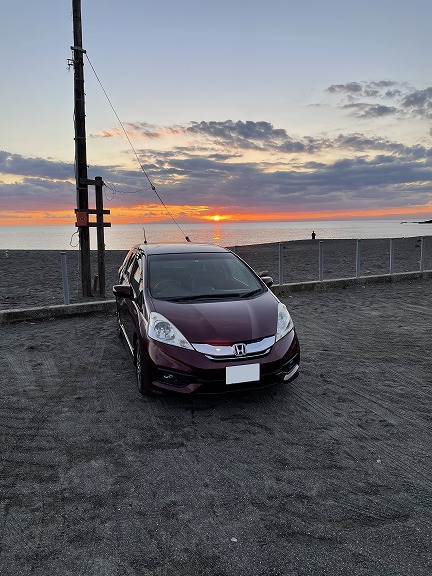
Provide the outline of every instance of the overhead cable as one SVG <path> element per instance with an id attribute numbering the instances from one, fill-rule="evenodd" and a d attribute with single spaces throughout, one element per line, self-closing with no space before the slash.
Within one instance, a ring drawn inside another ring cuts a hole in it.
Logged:
<path id="1" fill-rule="evenodd" d="M 86 51 L 85 55 L 94 74 L 110 106 L 119 123 L 128 142 L 133 152 L 140 167 L 148 181 L 152 189 L 165 209 L 169 217 L 170 217 L 181 232 L 187 241 L 190 241 L 189 238 L 182 229 L 172 214 L 171 214 L 151 180 L 140 160 L 138 154 L 131 141 L 124 126 L 111 101 L 94 67 L 89 58 L 89 57 Z"/>

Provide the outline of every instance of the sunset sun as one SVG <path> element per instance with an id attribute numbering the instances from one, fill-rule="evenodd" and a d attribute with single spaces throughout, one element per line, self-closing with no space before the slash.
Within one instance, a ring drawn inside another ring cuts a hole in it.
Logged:
<path id="1" fill-rule="evenodd" d="M 220 216 L 216 215 L 214 216 L 213 217 L 213 221 L 217 222 L 220 221 Z"/>

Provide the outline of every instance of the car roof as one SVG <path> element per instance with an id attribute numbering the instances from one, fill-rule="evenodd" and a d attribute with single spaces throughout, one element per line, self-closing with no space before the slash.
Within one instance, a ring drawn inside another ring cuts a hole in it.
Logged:
<path id="1" fill-rule="evenodd" d="M 182 254 L 205 253 L 225 253 L 230 251 L 220 246 L 205 244 L 183 243 L 167 243 L 165 244 L 142 244 L 134 246 L 136 249 L 148 255 L 159 254 Z"/>

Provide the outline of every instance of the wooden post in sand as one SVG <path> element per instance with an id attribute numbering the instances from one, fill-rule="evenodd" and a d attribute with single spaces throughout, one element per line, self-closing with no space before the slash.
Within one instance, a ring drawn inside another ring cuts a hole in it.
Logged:
<path id="1" fill-rule="evenodd" d="M 63 286 L 64 305 L 69 305 L 70 303 L 69 287 L 68 282 L 67 267 L 66 252 L 62 252 L 60 253 L 61 259 L 62 280 Z"/>
<path id="2" fill-rule="evenodd" d="M 323 241 L 319 241 L 319 281 L 323 281 Z"/>
<path id="3" fill-rule="evenodd" d="M 102 190 L 103 182 L 102 178 L 97 176 L 95 180 L 96 209 L 97 235 L 98 271 L 98 278 L 99 296 L 106 297 L 106 292 L 105 253 L 104 231 L 103 208 L 103 192 Z"/>
<path id="4" fill-rule="evenodd" d="M 394 272 L 394 238 L 390 239 L 390 274 L 393 274 Z"/>
<path id="5" fill-rule="evenodd" d="M 94 287 L 94 292 L 98 291 L 100 296 L 105 297 L 105 253 L 104 230 L 105 227 L 111 227 L 111 223 L 105 222 L 104 217 L 105 214 L 110 214 L 110 210 L 103 209 L 103 181 L 101 177 L 97 176 L 94 180 L 87 179 L 86 184 L 95 186 L 96 209 L 87 209 L 88 215 L 96 215 L 96 222 L 87 222 L 88 227 L 97 227 L 97 248 L 98 266 L 97 283 Z"/>
<path id="6" fill-rule="evenodd" d="M 423 272 L 424 270 L 425 251 L 424 249 L 425 239 L 424 237 L 421 237 L 420 252 L 420 272 Z"/>
<path id="7" fill-rule="evenodd" d="M 279 243 L 278 247 L 279 251 L 279 284 L 282 285 L 283 283 L 283 243 Z"/>
<path id="8" fill-rule="evenodd" d="M 356 244 L 356 278 L 360 277 L 361 273 L 361 264 L 360 266 L 361 258 L 361 240 L 357 239 Z"/>

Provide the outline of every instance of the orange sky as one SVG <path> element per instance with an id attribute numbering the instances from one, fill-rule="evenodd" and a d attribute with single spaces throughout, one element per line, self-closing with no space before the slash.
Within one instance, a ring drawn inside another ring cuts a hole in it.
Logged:
<path id="1" fill-rule="evenodd" d="M 207 207 L 185 206 L 168 206 L 170 213 L 181 222 L 188 221 L 198 222 L 203 221 L 231 222 L 240 221 L 274 221 L 311 220 L 363 218 L 384 218 L 389 217 L 402 218 L 418 215 L 426 218 L 432 214 L 432 205 L 425 205 L 403 208 L 395 208 L 368 210 L 344 210 L 336 211 L 273 213 L 228 213 L 221 210 L 211 210 Z M 60 211 L 34 211 L 26 213 L 20 212 L 0 212 L 0 225 L 26 226 L 33 225 L 73 225 L 75 221 L 74 211 L 66 210 Z M 105 216 L 105 221 L 114 224 L 121 224 L 149 222 L 155 222 L 169 218 L 164 210 L 153 205 L 134 207 L 117 207 L 111 209 L 111 214 Z M 90 221 L 95 221 L 95 216 L 90 216 Z"/>

